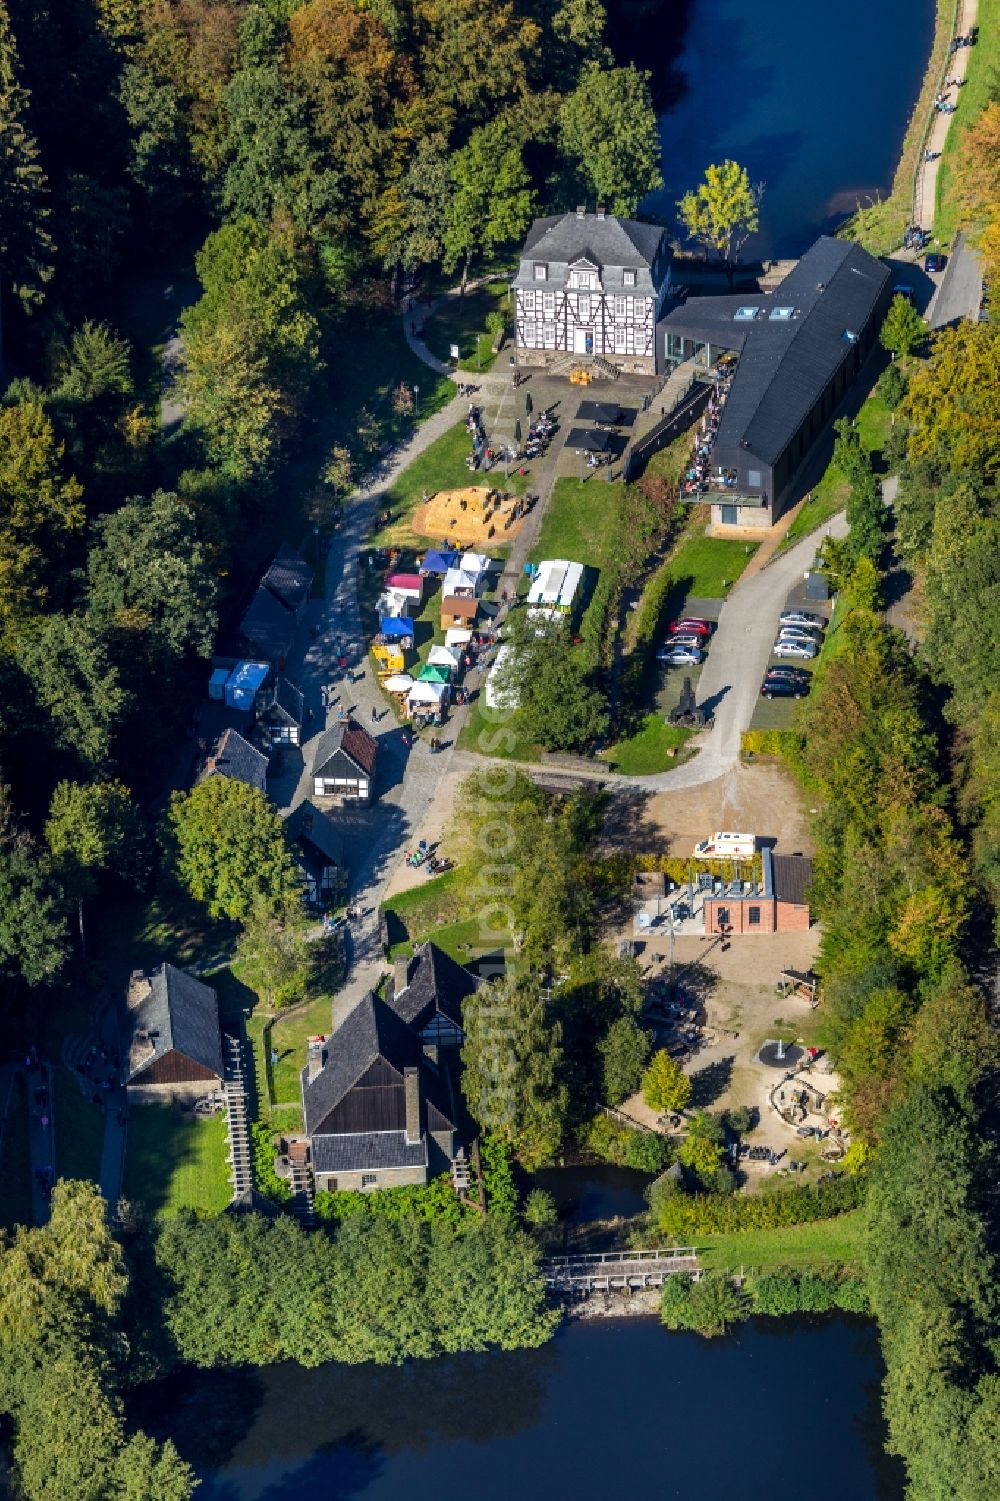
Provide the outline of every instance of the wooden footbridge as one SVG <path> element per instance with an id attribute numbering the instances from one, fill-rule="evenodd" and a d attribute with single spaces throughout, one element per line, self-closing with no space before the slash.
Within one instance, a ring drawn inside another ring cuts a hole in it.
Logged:
<path id="1" fill-rule="evenodd" d="M 547 1289 L 552 1293 L 580 1297 L 602 1292 L 662 1287 L 669 1276 L 684 1273 L 698 1277 L 700 1273 L 696 1248 L 680 1248 L 624 1251 L 549 1258 L 541 1263 Z"/>

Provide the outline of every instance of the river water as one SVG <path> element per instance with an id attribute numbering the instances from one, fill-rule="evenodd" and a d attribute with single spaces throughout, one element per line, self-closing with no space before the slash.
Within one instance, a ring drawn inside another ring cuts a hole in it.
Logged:
<path id="1" fill-rule="evenodd" d="M 829 232 L 863 200 L 890 187 L 905 129 L 919 92 L 933 36 L 934 0 L 841 0 L 828 4 L 803 0 L 682 0 L 686 25 L 679 38 L 680 56 L 673 66 L 658 58 L 659 94 L 666 107 L 660 118 L 665 188 L 644 206 L 673 220 L 676 199 L 700 180 L 707 164 L 731 157 L 747 167 L 753 181 L 765 183 L 760 232 L 747 254 L 798 255 L 821 232 Z"/>
<path id="2" fill-rule="evenodd" d="M 327 1367 L 308 1372 L 288 1365 L 251 1373 L 205 1373 L 176 1379 L 149 1390 L 140 1420 L 170 1412 L 169 1429 L 203 1478 L 198 1501 L 443 1501 L 605 1501 L 624 1492 L 668 1501 L 902 1501 L 902 1478 L 883 1454 L 878 1398 L 881 1365 L 874 1326 L 854 1319 L 755 1321 L 722 1341 L 667 1333 L 650 1317 L 567 1324 L 549 1345 L 538 1351 L 448 1358 L 398 1369 Z"/>

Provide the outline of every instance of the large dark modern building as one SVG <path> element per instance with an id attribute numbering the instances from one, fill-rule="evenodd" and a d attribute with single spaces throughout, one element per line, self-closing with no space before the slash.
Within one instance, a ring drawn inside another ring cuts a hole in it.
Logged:
<path id="1" fill-rule="evenodd" d="M 657 330 L 660 355 L 668 369 L 687 361 L 711 370 L 721 363 L 726 373 L 711 411 L 690 498 L 711 501 L 713 523 L 770 526 L 788 503 L 801 469 L 872 349 L 892 295 L 891 271 L 881 262 L 850 242 L 822 237 L 806 253 L 776 290 L 766 293 L 692 297 L 660 319 Z"/>

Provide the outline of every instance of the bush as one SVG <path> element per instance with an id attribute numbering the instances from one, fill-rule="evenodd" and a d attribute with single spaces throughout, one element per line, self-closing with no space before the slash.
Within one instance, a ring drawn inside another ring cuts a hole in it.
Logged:
<path id="1" fill-rule="evenodd" d="M 776 1316 L 805 1312 L 827 1312 L 837 1308 L 860 1313 L 868 1312 L 869 1303 L 866 1285 L 860 1277 L 827 1273 L 784 1271 L 779 1270 L 753 1278 L 750 1284 L 750 1294 L 753 1310 L 757 1314 Z"/>
<path id="2" fill-rule="evenodd" d="M 677 1244 L 691 1245 L 702 1235 L 719 1234 L 744 1230 L 771 1229 L 832 1217 L 858 1207 L 864 1196 L 864 1179 L 842 1175 L 814 1187 L 791 1187 L 765 1195 L 742 1196 L 665 1194 L 657 1196 L 655 1210 L 656 1224 L 663 1235 Z"/>
<path id="3" fill-rule="evenodd" d="M 709 1337 L 724 1334 L 730 1326 L 745 1319 L 750 1311 L 748 1301 L 727 1276 L 711 1272 L 696 1282 L 682 1275 L 673 1275 L 665 1284 L 661 1301 L 661 1320 L 667 1328 L 693 1330 Z"/>
<path id="4" fill-rule="evenodd" d="M 748 730 L 742 733 L 740 747 L 742 756 L 772 756 L 783 759 L 787 758 L 798 741 L 798 736 L 794 731 L 773 729 L 771 730 Z"/>
<path id="5" fill-rule="evenodd" d="M 629 1133 L 625 1149 L 625 1162 L 628 1167 L 648 1173 L 659 1173 L 670 1164 L 672 1153 L 671 1145 L 665 1137 L 649 1132 L 635 1131 Z"/>
<path id="6" fill-rule="evenodd" d="M 536 1188 L 531 1190 L 527 1196 L 524 1209 L 524 1220 L 527 1225 L 537 1231 L 548 1231 L 555 1227 L 559 1218 L 555 1202 L 551 1194 L 544 1190 Z"/>
<path id="7" fill-rule="evenodd" d="M 518 1204 L 518 1193 L 515 1183 L 512 1164 L 512 1153 L 508 1146 L 498 1139 L 488 1135 L 480 1137 L 479 1150 L 488 1213 L 510 1217 L 516 1215 Z"/>
<path id="8" fill-rule="evenodd" d="M 877 390 L 886 407 L 892 412 L 899 406 L 908 391 L 908 382 L 898 363 L 894 362 L 883 373 L 877 383 Z"/>
<path id="9" fill-rule="evenodd" d="M 378 1217 L 394 1222 L 411 1219 L 427 1222 L 441 1222 L 457 1227 L 476 1215 L 476 1211 L 461 1201 L 453 1188 L 449 1174 L 444 1173 L 423 1186 L 417 1185 L 388 1188 L 365 1193 L 348 1191 L 320 1192 L 315 1195 L 315 1210 L 318 1220 L 327 1223 L 336 1223 L 363 1216 Z"/>
<path id="10" fill-rule="evenodd" d="M 725 1124 L 728 1131 L 735 1136 L 741 1136 L 752 1130 L 754 1122 L 754 1112 L 750 1107 L 740 1106 L 729 1110 L 725 1115 Z"/>
<path id="11" fill-rule="evenodd" d="M 289 1184 L 278 1176 L 274 1164 L 275 1154 L 273 1135 L 269 1127 L 259 1121 L 251 1123 L 251 1142 L 254 1180 L 257 1190 L 276 1203 L 288 1203 L 292 1198 L 292 1190 Z"/>

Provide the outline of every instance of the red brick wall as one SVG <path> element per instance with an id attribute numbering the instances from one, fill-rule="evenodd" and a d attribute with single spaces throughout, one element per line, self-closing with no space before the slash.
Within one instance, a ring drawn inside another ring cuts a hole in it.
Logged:
<path id="1" fill-rule="evenodd" d="M 727 910 L 731 935 L 769 933 L 775 932 L 774 900 L 762 898 L 758 901 L 728 900 L 724 898 L 706 898 L 704 904 L 706 933 L 720 933 L 718 913 Z M 749 910 L 751 906 L 760 908 L 760 924 L 749 924 Z"/>
<path id="2" fill-rule="evenodd" d="M 808 930 L 810 923 L 810 911 L 808 905 L 799 905 L 780 901 L 776 904 L 776 919 L 777 931 L 781 932 L 804 931 Z"/>

